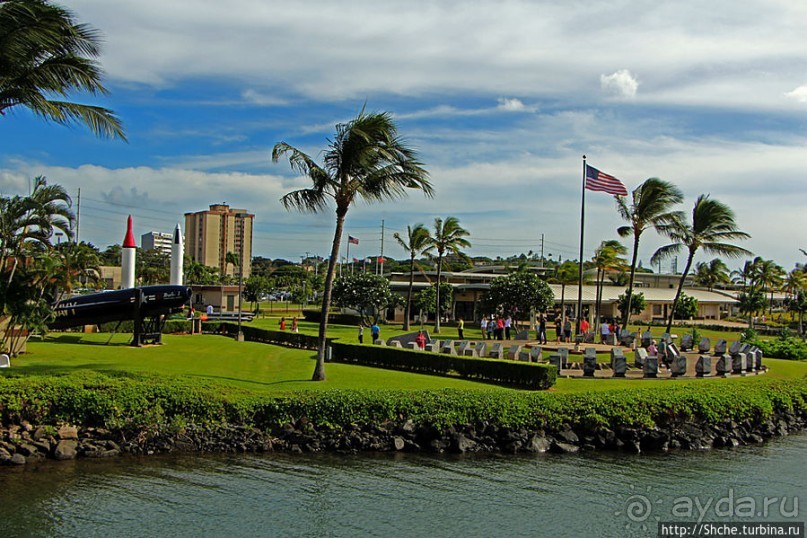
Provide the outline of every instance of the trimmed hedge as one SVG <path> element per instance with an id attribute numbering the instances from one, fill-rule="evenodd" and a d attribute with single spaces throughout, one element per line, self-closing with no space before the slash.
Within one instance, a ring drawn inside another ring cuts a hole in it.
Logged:
<path id="1" fill-rule="evenodd" d="M 295 333 L 287 331 L 277 331 L 242 325 L 241 329 L 246 341 L 259 342 L 303 349 L 310 349 L 314 350 L 318 349 L 318 337 L 299 333 Z M 238 331 L 238 324 L 230 322 L 213 322 L 209 323 L 203 323 L 203 332 L 213 332 L 235 337 Z"/>
<path id="2" fill-rule="evenodd" d="M 653 389 L 619 389 L 587 393 L 563 394 L 544 392 L 442 390 L 430 391 L 342 390 L 302 392 L 281 396 L 260 396 L 245 390 L 205 380 L 144 375 L 112 376 L 84 371 L 64 376 L 37 376 L 15 377 L 0 375 L 0 421 L 4 424 L 18 424 L 25 420 L 41 425 L 65 422 L 86 426 L 98 426 L 126 431 L 147 429 L 157 431 L 180 427 L 188 423 L 203 425 L 234 424 L 270 430 L 298 422 L 303 417 L 318 427 L 342 428 L 411 420 L 418 426 L 445 427 L 487 423 L 509 428 L 560 431 L 565 424 L 575 427 L 650 427 L 701 421 L 717 424 L 726 421 L 761 423 L 782 412 L 804 413 L 807 408 L 807 381 L 762 379 L 754 383 L 669 384 Z"/>
<path id="3" fill-rule="evenodd" d="M 332 361 L 443 376 L 457 375 L 463 378 L 479 381 L 506 385 L 525 389 L 544 390 L 556 384 L 557 368 L 551 365 L 457 356 L 439 353 L 427 352 L 390 347 L 370 346 L 332 342 Z"/>
<path id="4" fill-rule="evenodd" d="M 361 315 L 353 314 L 335 313 L 331 312 L 328 317 L 329 323 L 345 325 L 359 325 L 362 321 Z M 303 316 L 305 320 L 310 322 L 319 323 L 321 319 L 321 309 L 303 309 Z"/>

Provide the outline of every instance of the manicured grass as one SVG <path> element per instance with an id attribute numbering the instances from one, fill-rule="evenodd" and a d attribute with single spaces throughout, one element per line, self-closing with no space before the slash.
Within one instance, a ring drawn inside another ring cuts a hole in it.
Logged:
<path id="1" fill-rule="evenodd" d="M 0 375 L 15 376 L 65 374 L 80 370 L 96 371 L 107 374 L 122 373 L 145 373 L 172 376 L 185 376 L 223 383 L 263 394 L 276 394 L 303 391 L 317 391 L 335 389 L 387 389 L 420 390 L 449 388 L 491 391 L 507 391 L 514 390 L 458 379 L 432 376 L 335 363 L 326 365 L 328 380 L 323 383 L 310 382 L 314 364 L 314 352 L 249 342 L 240 343 L 221 336 L 207 335 L 186 336 L 178 335 L 164 335 L 164 345 L 139 348 L 128 347 L 129 335 L 116 335 L 109 345 L 104 345 L 109 335 L 69 333 L 48 336 L 44 342 L 29 342 L 29 353 L 13 360 L 13 368 L 1 371 Z M 628 388 L 670 387 L 689 384 L 736 383 L 755 383 L 767 379 L 797 379 L 807 377 L 807 363 L 772 359 L 765 359 L 770 370 L 766 375 L 721 379 L 669 379 L 649 380 L 627 379 L 571 379 L 559 378 L 552 392 L 561 393 L 579 393 Z"/>
<path id="2" fill-rule="evenodd" d="M 314 390 L 371 388 L 402 389 L 439 389 L 446 388 L 484 390 L 509 390 L 489 385 L 451 378 L 438 377 L 365 367 L 332 363 L 327 365 L 327 383 L 310 382 L 314 367 L 314 352 L 250 342 L 237 342 L 221 336 L 207 335 L 163 335 L 164 345 L 135 348 L 128 346 L 130 335 L 121 334 L 114 337 L 109 345 L 103 345 L 110 335 L 69 333 L 49 335 L 43 342 L 31 342 L 28 346 L 29 353 L 13 360 L 13 368 L 3 371 L 3 375 L 40 375 L 63 374 L 82 369 L 104 373 L 125 372 L 188 376 L 222 382 L 262 393 L 275 393 Z"/>

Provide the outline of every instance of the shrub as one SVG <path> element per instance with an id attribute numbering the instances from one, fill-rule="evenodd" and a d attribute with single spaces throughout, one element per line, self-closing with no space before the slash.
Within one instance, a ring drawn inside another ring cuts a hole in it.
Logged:
<path id="1" fill-rule="evenodd" d="M 444 376 L 454 375 L 473 380 L 536 390 L 543 390 L 552 387 L 556 380 L 557 370 L 554 366 L 521 362 L 464 357 L 390 347 L 370 346 L 334 342 L 330 344 L 333 350 L 332 361 Z"/>

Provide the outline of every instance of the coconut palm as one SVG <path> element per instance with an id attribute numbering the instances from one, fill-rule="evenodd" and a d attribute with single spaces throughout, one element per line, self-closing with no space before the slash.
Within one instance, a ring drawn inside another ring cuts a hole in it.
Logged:
<path id="1" fill-rule="evenodd" d="M 602 291 L 606 274 L 609 270 L 618 269 L 622 269 L 625 265 L 625 259 L 621 257 L 627 253 L 626 247 L 616 240 L 608 240 L 602 242 L 595 252 L 593 259 L 594 264 L 597 270 L 596 284 L 595 307 L 596 314 L 595 323 L 595 327 L 599 327 L 601 311 Z"/>
<path id="2" fill-rule="evenodd" d="M 701 262 L 697 263 L 695 267 L 695 273 L 694 277 L 695 281 L 698 285 L 705 286 L 710 292 L 717 284 L 726 284 L 730 282 L 729 273 L 728 268 L 722 260 L 718 258 L 714 258 L 709 263 Z"/>
<path id="3" fill-rule="evenodd" d="M 34 180 L 32 193 L 28 196 L 0 197 L 0 272 L 7 272 L 7 283 L 11 282 L 19 262 L 25 254 L 26 246 L 37 245 L 42 248 L 51 248 L 50 240 L 55 233 L 63 233 L 68 239 L 72 238 L 72 225 L 74 217 L 70 208 L 71 200 L 64 188 L 58 185 L 48 185 L 45 176 L 38 176 Z"/>
<path id="4" fill-rule="evenodd" d="M 6 110 L 19 106 L 27 108 L 36 115 L 60 124 L 84 123 L 95 135 L 125 139 L 121 122 L 112 111 L 98 106 L 75 103 L 67 99 L 71 93 L 82 92 L 94 95 L 109 93 L 101 82 L 102 70 L 95 60 L 99 55 L 100 34 L 89 25 L 77 23 L 71 11 L 42 0 L 6 0 L 0 3 L 0 114 L 5 115 Z"/>
<path id="5" fill-rule="evenodd" d="M 552 281 L 561 285 L 561 322 L 565 323 L 566 312 L 565 307 L 565 286 L 579 283 L 579 265 L 575 262 L 567 261 L 557 267 L 554 277 L 551 278 Z"/>
<path id="6" fill-rule="evenodd" d="M 761 260 L 761 257 L 758 257 L 754 260 L 747 260 L 740 269 L 731 271 L 730 275 L 731 281 L 735 284 L 739 285 L 744 289 L 756 287 L 756 265 L 755 267 L 756 260 Z"/>
<path id="7" fill-rule="evenodd" d="M 429 238 L 430 246 L 427 251 L 436 250 L 437 264 L 437 268 L 436 305 L 435 334 L 440 334 L 440 328 L 441 306 L 440 299 L 440 287 L 443 257 L 447 254 L 461 255 L 460 249 L 472 246 L 469 241 L 465 239 L 470 233 L 460 225 L 459 221 L 456 217 L 450 216 L 444 220 L 440 218 L 436 218 L 434 222 L 434 234 Z"/>
<path id="8" fill-rule="evenodd" d="M 766 260 L 759 257 L 754 259 L 754 274 L 755 282 L 760 286 L 763 291 L 768 291 L 770 294 L 768 306 L 770 315 L 772 309 L 774 291 L 780 288 L 784 280 L 785 275 L 785 271 L 782 267 L 772 260 Z"/>
<path id="9" fill-rule="evenodd" d="M 680 211 L 672 211 L 673 206 L 683 201 L 683 196 L 680 190 L 673 184 L 657 178 L 649 178 L 635 189 L 631 194 L 630 204 L 624 197 L 617 196 L 617 209 L 622 218 L 631 224 L 620 227 L 617 231 L 621 238 L 633 235 L 633 251 L 630 269 L 630 276 L 627 290 L 628 304 L 623 316 L 622 326 L 627 329 L 630 319 L 630 303 L 633 296 L 633 290 L 635 274 L 638 258 L 638 251 L 641 234 L 651 227 L 664 236 L 672 222 L 682 219 L 683 215 Z"/>
<path id="10" fill-rule="evenodd" d="M 394 233 L 394 237 L 400 246 L 409 253 L 410 261 L 410 275 L 403 330 L 408 331 L 410 327 L 411 306 L 412 302 L 415 259 L 425 253 L 430 247 L 430 236 L 429 232 L 423 224 L 419 223 L 413 227 L 407 225 L 407 234 L 405 240 L 398 232 Z"/>
<path id="11" fill-rule="evenodd" d="M 305 175 L 313 182 L 311 187 L 290 192 L 280 199 L 286 209 L 294 208 L 304 212 L 320 212 L 328 206 L 329 199 L 333 199 L 336 209 L 336 224 L 323 292 L 322 313 L 319 330 L 318 357 L 313 380 L 325 380 L 324 366 L 328 313 L 331 302 L 332 290 L 345 218 L 350 207 L 358 198 L 370 202 L 398 199 L 404 197 L 408 189 L 420 189 L 428 197 L 434 194 L 427 172 L 417 158 L 416 152 L 398 137 L 396 125 L 389 113 L 367 113 L 363 108 L 353 120 L 336 126 L 336 135 L 324 152 L 324 163 L 321 167 L 308 155 L 283 141 L 274 146 L 272 156 L 273 163 L 287 155 L 292 169 Z"/>
<path id="12" fill-rule="evenodd" d="M 685 280 L 692 266 L 694 257 L 698 250 L 713 254 L 734 258 L 751 254 L 748 250 L 723 242 L 750 238 L 747 233 L 738 230 L 733 211 L 726 205 L 705 195 L 700 195 L 696 200 L 692 213 L 691 225 L 682 219 L 673 222 L 668 234 L 673 243 L 660 247 L 651 258 L 651 263 L 667 258 L 684 248 L 688 251 L 687 261 L 679 282 L 668 320 L 666 332 L 670 332 L 676 310 Z"/>

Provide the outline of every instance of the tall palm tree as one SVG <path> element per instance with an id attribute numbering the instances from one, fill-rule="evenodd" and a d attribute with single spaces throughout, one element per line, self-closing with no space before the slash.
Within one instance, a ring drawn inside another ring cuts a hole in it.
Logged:
<path id="1" fill-rule="evenodd" d="M 595 323 L 595 327 L 599 327 L 601 311 L 602 291 L 607 270 L 618 269 L 625 267 L 625 261 L 623 257 L 627 252 L 626 247 L 616 240 L 608 240 L 602 242 L 595 252 L 593 259 L 594 264 L 597 270 L 596 284 L 595 307 L 596 314 Z"/>
<path id="2" fill-rule="evenodd" d="M 428 230 L 423 224 L 419 223 L 412 227 L 407 225 L 407 235 L 405 240 L 398 232 L 394 233 L 394 237 L 400 246 L 409 253 L 410 261 L 410 275 L 403 330 L 408 331 L 410 327 L 411 306 L 412 302 L 415 262 L 416 258 L 424 254 L 430 247 L 430 235 Z"/>
<path id="3" fill-rule="evenodd" d="M 685 280 L 692 266 L 694 257 L 698 250 L 713 254 L 734 258 L 751 254 L 748 250 L 723 242 L 750 238 L 749 234 L 738 230 L 735 220 L 734 212 L 726 205 L 705 195 L 700 195 L 696 200 L 692 213 L 691 225 L 682 219 L 674 221 L 668 234 L 673 243 L 660 247 L 651 258 L 651 264 L 675 254 L 682 248 L 686 248 L 688 252 L 687 262 L 679 282 L 667 323 L 666 332 L 670 332 L 676 310 Z"/>
<path id="4" fill-rule="evenodd" d="M 718 258 L 714 258 L 709 263 L 701 262 L 697 263 L 694 277 L 695 281 L 698 285 L 705 286 L 710 292 L 717 284 L 726 284 L 730 282 L 729 273 L 728 268 L 722 260 Z"/>
<path id="5" fill-rule="evenodd" d="M 763 291 L 768 291 L 770 295 L 768 306 L 769 308 L 769 316 L 772 311 L 773 299 L 774 291 L 778 289 L 783 283 L 785 275 L 785 270 L 773 260 L 767 260 L 757 257 L 754 261 L 754 274 L 755 282 L 760 286 Z"/>
<path id="6" fill-rule="evenodd" d="M 291 192 L 281 198 L 284 207 L 297 209 L 304 212 L 321 212 L 332 198 L 336 207 L 336 224 L 324 287 L 319 335 L 317 363 L 312 380 L 325 380 L 324 362 L 325 358 L 328 312 L 330 308 L 333 284 L 345 218 L 350 207 L 357 199 L 373 202 L 402 198 L 409 189 L 421 189 L 426 196 L 433 196 L 433 189 L 426 171 L 418 160 L 416 152 L 398 137 L 396 124 L 389 113 L 368 113 L 363 108 L 353 120 L 336 126 L 336 135 L 324 152 L 324 164 L 321 166 L 305 153 L 284 142 L 275 145 L 272 154 L 273 163 L 287 154 L 292 169 L 308 177 L 312 182 L 312 187 Z"/>
<path id="7" fill-rule="evenodd" d="M 444 220 L 438 217 L 434 222 L 434 234 L 429 238 L 430 246 L 427 251 L 435 250 L 437 254 L 437 278 L 436 295 L 437 302 L 434 334 L 440 334 L 440 328 L 441 306 L 440 299 L 440 288 L 442 269 L 442 264 L 444 256 L 450 254 L 461 255 L 461 248 L 467 248 L 471 246 L 470 242 L 464 238 L 470 236 L 469 232 L 459 224 L 459 220 L 456 217 L 450 216 Z"/>
<path id="8" fill-rule="evenodd" d="M 103 72 L 98 63 L 100 35 L 96 30 L 85 24 L 77 23 L 69 10 L 53 5 L 45 0 L 6 0 L 0 3 L 0 114 L 4 115 L 6 110 L 19 106 L 26 107 L 36 115 L 60 124 L 83 123 L 97 136 L 125 139 L 122 124 L 112 111 L 101 107 L 76 103 L 68 100 L 71 93 L 82 92 L 94 95 L 109 93 L 101 82 Z"/>
<path id="9" fill-rule="evenodd" d="M 561 322 L 565 323 L 566 312 L 565 309 L 565 287 L 568 285 L 579 283 L 579 267 L 576 262 L 566 261 L 557 267 L 554 277 L 551 280 L 556 283 L 561 284 Z"/>
<path id="10" fill-rule="evenodd" d="M 757 260 L 761 261 L 762 257 L 758 257 L 753 260 L 747 260 L 740 269 L 731 271 L 730 275 L 732 283 L 740 285 L 744 289 L 756 287 L 757 272 L 756 267 Z"/>
<path id="11" fill-rule="evenodd" d="M 635 189 L 631 194 L 630 204 L 624 197 L 617 196 L 617 209 L 622 218 L 631 224 L 616 229 L 620 237 L 633 236 L 633 251 L 630 269 L 630 276 L 627 290 L 628 304 L 622 320 L 622 326 L 627 330 L 630 319 L 630 303 L 633 296 L 633 289 L 640 237 L 645 230 L 653 228 L 664 236 L 672 223 L 684 217 L 680 211 L 673 211 L 672 208 L 683 201 L 683 195 L 677 186 L 658 178 L 649 178 Z"/>

